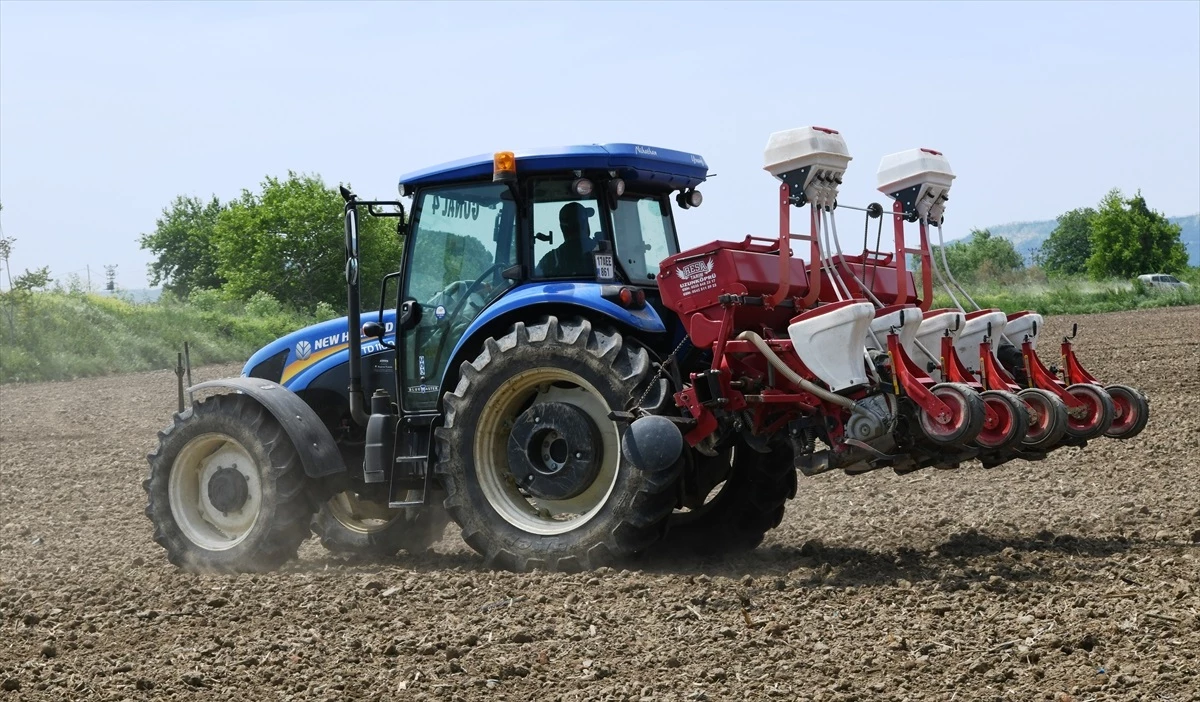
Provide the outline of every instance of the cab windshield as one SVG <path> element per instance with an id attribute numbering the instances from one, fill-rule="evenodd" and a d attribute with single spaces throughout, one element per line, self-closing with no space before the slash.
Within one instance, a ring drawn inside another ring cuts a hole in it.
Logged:
<path id="1" fill-rule="evenodd" d="M 656 280 L 660 262 L 665 258 L 677 252 L 676 238 L 669 203 L 664 196 L 650 196 L 626 195 L 619 199 L 613 213 L 615 248 L 621 269 L 627 274 L 630 283 L 652 284 Z"/>

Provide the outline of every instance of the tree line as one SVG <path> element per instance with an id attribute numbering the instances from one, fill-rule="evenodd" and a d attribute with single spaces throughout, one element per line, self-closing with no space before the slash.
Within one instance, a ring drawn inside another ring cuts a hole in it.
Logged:
<path id="1" fill-rule="evenodd" d="M 228 299 L 247 300 L 263 292 L 285 304 L 303 310 L 313 310 L 321 302 L 340 310 L 345 306 L 343 201 L 336 187 L 326 186 L 319 176 L 289 172 L 287 178 L 266 177 L 257 193 L 245 189 L 239 198 L 223 203 L 215 196 L 208 200 L 180 195 L 164 209 L 152 232 L 140 235 L 140 245 L 156 257 L 149 266 L 150 282 L 180 297 L 190 297 L 201 291 L 217 291 Z M 396 219 L 360 218 L 360 275 L 365 289 L 399 266 L 402 243 L 396 232 Z M 373 295 L 364 294 L 364 305 L 371 306 Z"/>
<path id="2" fill-rule="evenodd" d="M 1052 276 L 1089 276 L 1095 279 L 1132 278 L 1144 273 L 1177 273 L 1187 268 L 1188 258 L 1181 236 L 1181 228 L 1156 211 L 1150 209 L 1140 191 L 1128 199 L 1116 188 L 1105 195 L 1097 207 L 1076 208 L 1057 217 L 1057 226 L 1033 257 L 1033 263 Z M 946 245 L 946 258 L 955 275 L 967 282 L 997 281 L 1025 268 L 1025 262 L 1010 241 L 993 235 L 988 230 L 973 229 L 968 237 Z M 935 260 L 940 260 L 939 247 L 934 247 Z"/>
<path id="3" fill-rule="evenodd" d="M 1188 256 L 1181 238 L 1181 228 L 1156 211 L 1150 209 L 1140 191 L 1130 198 L 1124 197 L 1120 190 L 1114 189 L 1105 195 L 1096 208 L 1076 208 L 1057 217 L 1058 224 L 1034 259 L 1049 272 L 1066 275 L 1087 275 L 1098 279 L 1114 277 L 1129 278 L 1148 273 L 1177 273 L 1187 268 Z"/>

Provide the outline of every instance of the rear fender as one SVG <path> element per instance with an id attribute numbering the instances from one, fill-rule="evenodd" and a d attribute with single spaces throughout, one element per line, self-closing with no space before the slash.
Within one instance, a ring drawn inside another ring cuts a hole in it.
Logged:
<path id="1" fill-rule="evenodd" d="M 190 387 L 189 392 L 205 389 L 218 389 L 242 393 L 251 397 L 265 408 L 281 425 L 296 449 L 306 473 L 309 477 L 317 479 L 346 472 L 346 468 L 333 437 L 314 411 L 297 395 L 278 383 L 258 378 L 237 377 L 204 382 Z"/>
<path id="2" fill-rule="evenodd" d="M 480 347 L 484 338 L 500 333 L 499 329 L 504 328 L 518 321 L 531 321 L 541 314 L 577 314 L 594 320 L 605 319 L 623 331 L 650 335 L 667 333 L 666 326 L 656 310 L 648 304 L 640 310 L 630 310 L 602 297 L 600 283 L 535 283 L 518 287 L 506 294 L 486 309 L 470 324 L 458 342 L 445 369 L 441 385 L 442 393 L 454 390 L 446 384 L 455 380 L 462 362 L 468 360 L 471 351 Z"/>

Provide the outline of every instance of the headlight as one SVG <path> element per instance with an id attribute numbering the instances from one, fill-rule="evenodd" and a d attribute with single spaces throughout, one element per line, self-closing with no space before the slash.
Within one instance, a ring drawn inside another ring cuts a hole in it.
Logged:
<path id="1" fill-rule="evenodd" d="M 591 180 L 584 178 L 579 178 L 574 181 L 572 185 L 572 190 L 578 197 L 586 197 L 592 194 L 594 186 Z"/>

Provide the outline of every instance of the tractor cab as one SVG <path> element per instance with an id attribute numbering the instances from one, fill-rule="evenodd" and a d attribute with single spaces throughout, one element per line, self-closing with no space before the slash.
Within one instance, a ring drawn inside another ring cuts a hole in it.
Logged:
<path id="1" fill-rule="evenodd" d="M 659 262 L 680 250 L 670 203 L 674 199 L 684 208 L 700 204 L 700 193 L 694 188 L 706 178 L 707 165 L 699 155 L 629 144 L 608 144 L 477 156 L 414 172 L 400 178 L 400 195 L 413 197 L 406 233 L 399 299 L 398 387 L 402 410 L 407 413 L 435 413 L 450 362 L 480 327 L 482 312 L 501 306 L 501 298 L 518 298 L 509 316 L 536 304 L 570 305 L 583 308 L 601 306 L 619 321 L 635 327 L 663 326 L 660 316 L 645 304 L 647 296 L 656 302 Z"/>

